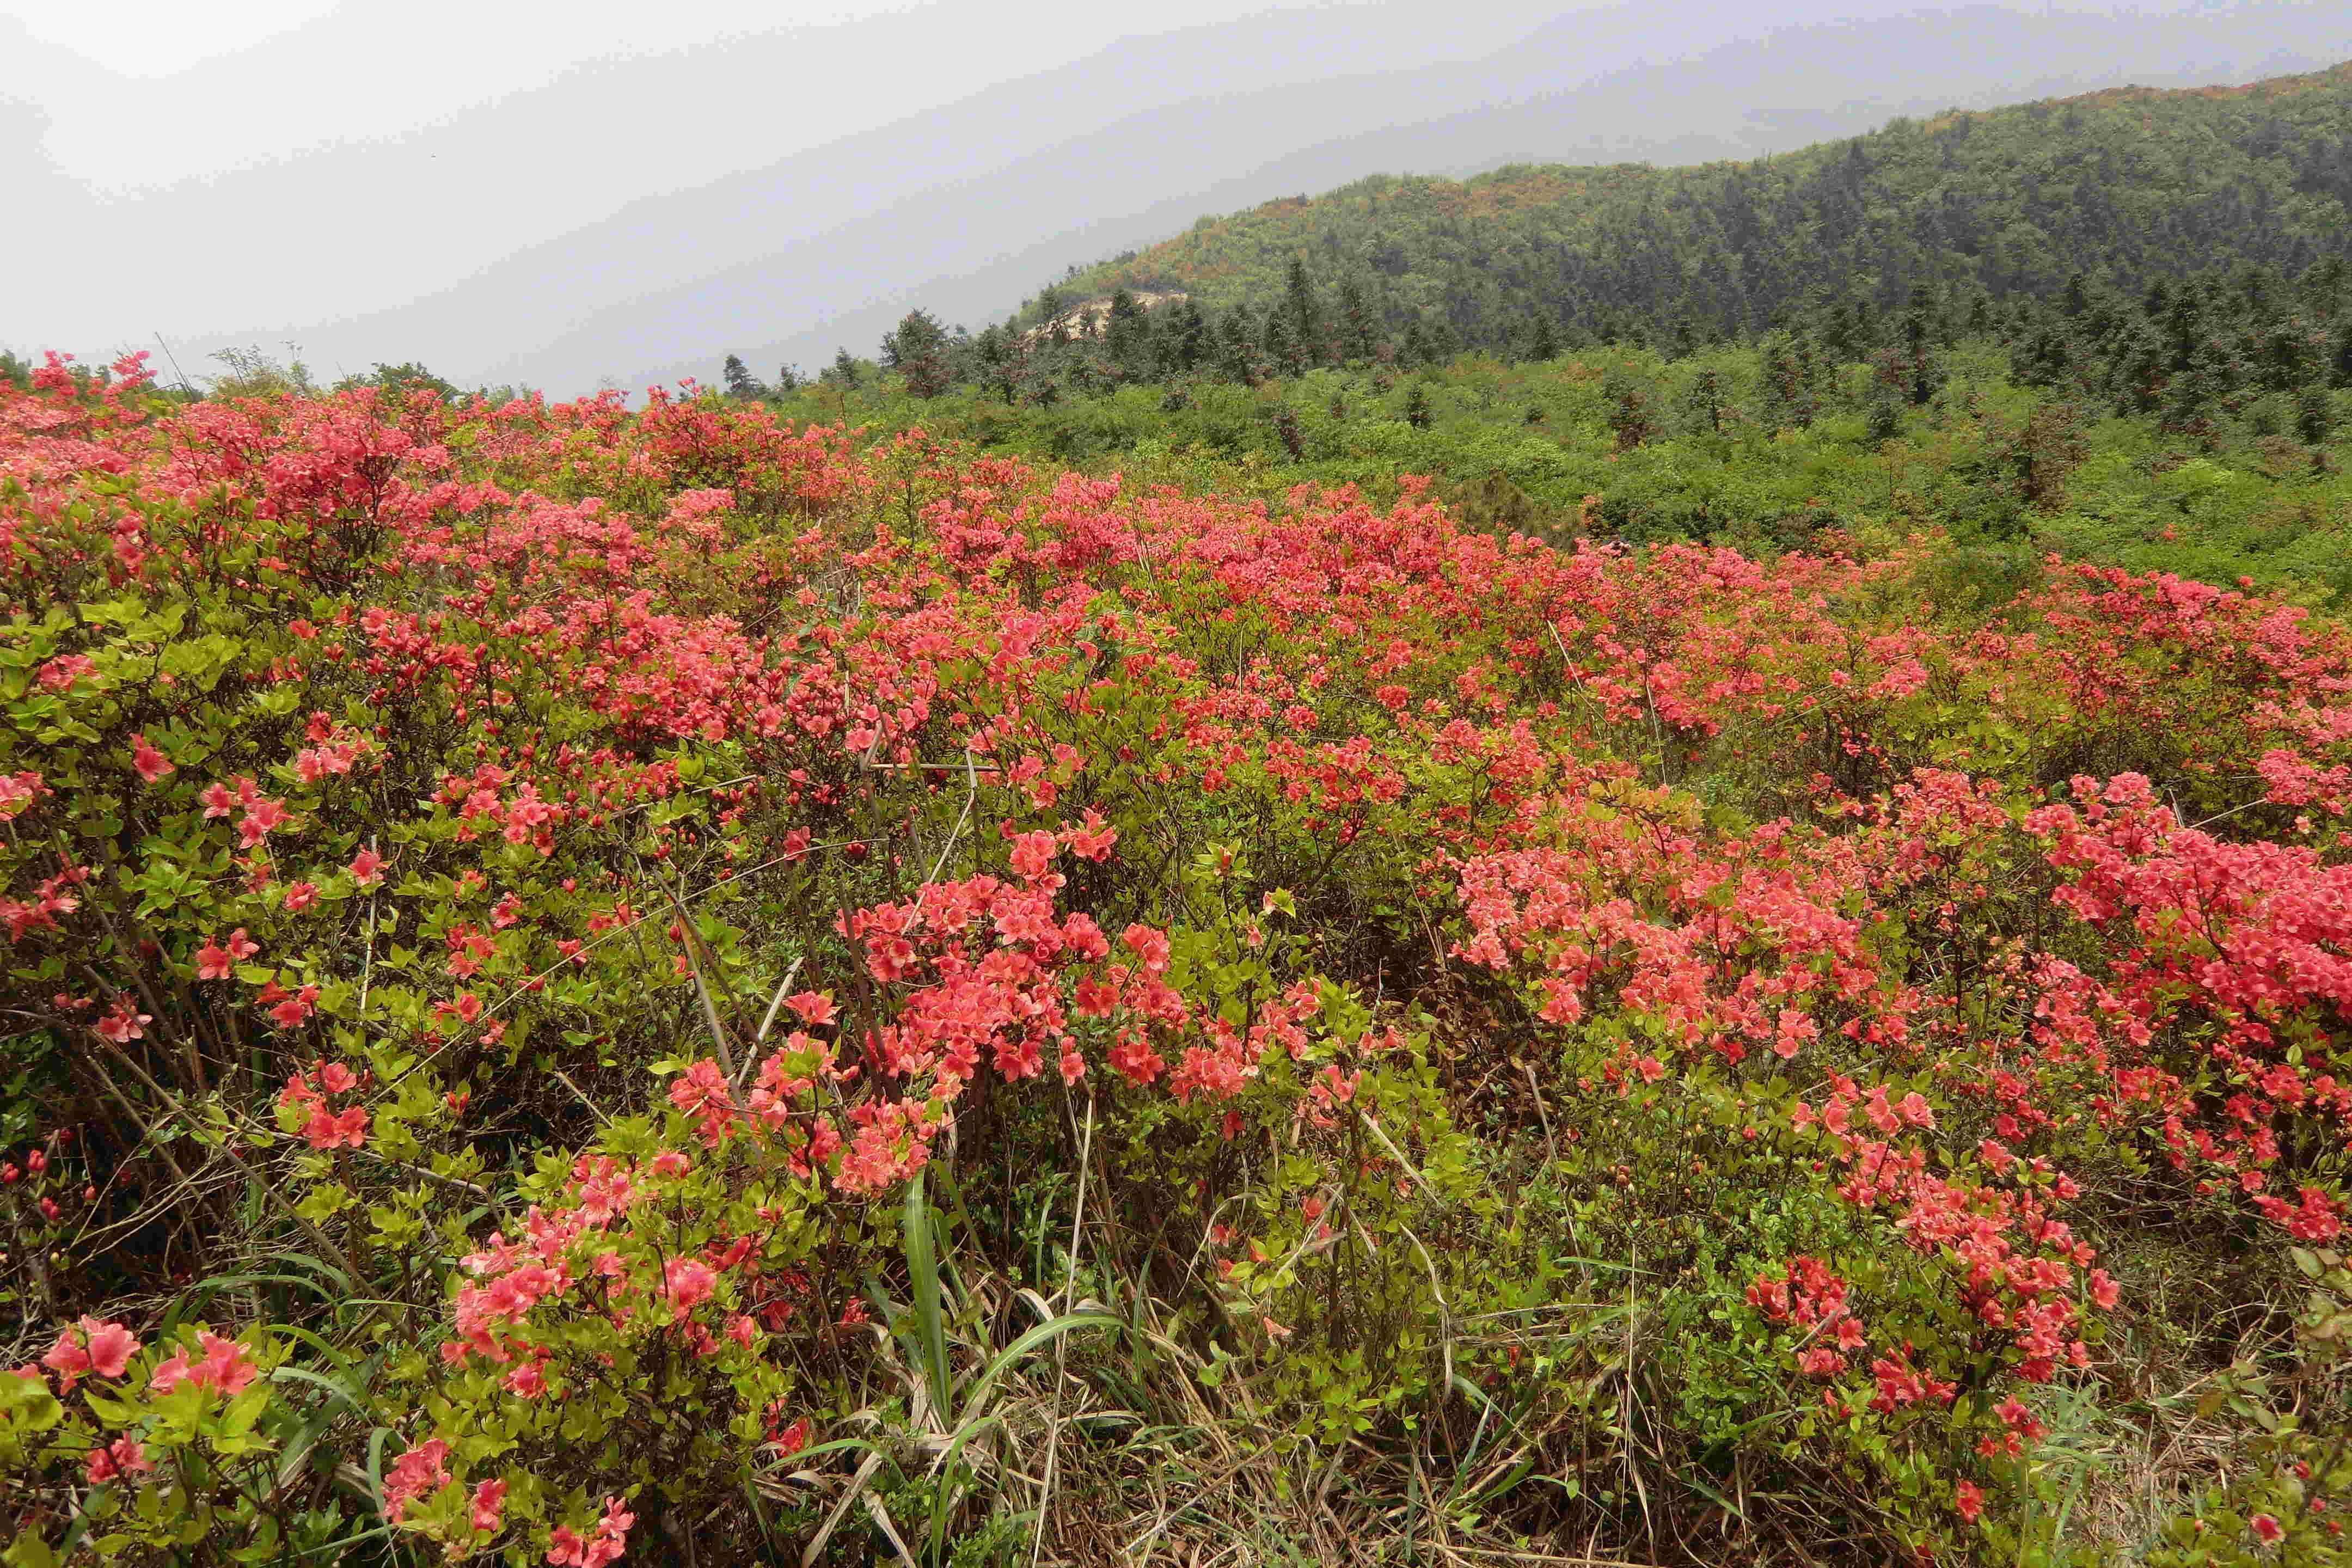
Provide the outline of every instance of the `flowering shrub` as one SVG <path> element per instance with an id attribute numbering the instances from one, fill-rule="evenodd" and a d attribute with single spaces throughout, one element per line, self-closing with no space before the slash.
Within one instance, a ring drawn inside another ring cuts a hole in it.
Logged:
<path id="1" fill-rule="evenodd" d="M 1921 599 L 1935 546 L 1882 561 L 1551 547 L 1460 532 L 1417 486 L 1392 510 L 1302 490 L 1280 507 L 1036 475 L 908 438 L 881 451 L 702 397 L 451 403 L 427 390 L 166 405 L 132 359 L 101 381 L 53 363 L 0 400 L 0 855 L 10 1036 L 0 1047 L 0 1286 L 25 1325 L 0 1376 L 0 1475 L 17 1560 L 742 1560 L 931 1509 L 930 1558 L 1053 1501 L 1065 1423 L 987 1404 L 1088 1296 L 1132 1339 L 1119 1355 L 1057 1340 L 1055 1377 L 1268 1427 L 1269 1498 L 1326 1494 L 1339 1456 L 1465 1531 L 1622 1539 L 1663 1559 L 1737 1530 L 1762 1554 L 1835 1509 L 1857 1560 L 2039 1549 L 2064 1527 L 2053 1422 L 2232 1370 L 2233 1467 L 2176 1480 L 2317 1542 L 2343 1466 L 2285 1439 L 2344 1401 L 2317 1330 L 2241 1353 L 2212 1324 L 2258 1315 L 2343 1227 L 2352 637 L 2259 597 L 2056 566 L 2002 621 L 1950 625 Z M 2216 1316 L 2143 1334 L 2169 1268 L 2209 1269 Z M 1083 1458 L 1110 1480 L 1149 1456 L 1099 1438 Z M 951 1195 L 936 1215 L 898 1199 L 919 1172 Z"/>

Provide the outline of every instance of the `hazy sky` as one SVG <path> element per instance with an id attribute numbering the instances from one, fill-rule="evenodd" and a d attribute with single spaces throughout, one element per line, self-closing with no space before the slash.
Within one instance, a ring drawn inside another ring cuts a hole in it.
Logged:
<path id="1" fill-rule="evenodd" d="M 0 346 L 101 353 L 163 333 L 198 360 L 226 342 L 297 342 L 327 372 L 416 356 L 457 377 L 499 371 L 562 391 L 706 360 L 729 346 L 803 354 L 835 334 L 870 353 L 873 319 L 922 297 L 979 318 L 1001 313 L 1062 267 L 1170 232 L 1211 204 L 1237 205 L 1378 172 L 1439 172 L 1519 159 L 1747 156 L 1863 126 L 1912 105 L 1990 101 L 2130 79 L 2240 79 L 2352 54 L 2346 8 L 2292 0 L 2155 0 L 2128 14 L 2101 0 L 1831 0 L 1760 8 L 1723 0 L 1190 0 L 1130 8 L 1084 1 L 832 0 L 784 8 L 741 0 L 0 0 L 0 212 L 35 241 L 0 248 Z"/>
<path id="2" fill-rule="evenodd" d="M 328 12 L 333 0 L 233 0 L 229 3 L 198 5 L 163 0 L 10 0 L 0 11 L 19 17 L 37 37 L 75 51 L 123 75 L 144 77 L 162 75 L 215 55 L 230 53 Z"/>

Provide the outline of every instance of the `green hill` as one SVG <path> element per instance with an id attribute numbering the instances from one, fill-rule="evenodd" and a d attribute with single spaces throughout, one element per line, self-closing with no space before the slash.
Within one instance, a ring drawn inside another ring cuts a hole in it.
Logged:
<path id="1" fill-rule="evenodd" d="M 1342 289 L 1373 318 L 1362 328 L 1392 333 L 1424 320 L 1460 347 L 1502 347 L 1547 326 L 1569 341 L 1686 331 L 1700 338 L 1751 333 L 1780 317 L 1834 300 L 1860 311 L 1895 310 L 1917 284 L 1952 299 L 2054 295 L 2075 276 L 2137 292 L 2153 280 L 2247 267 L 2293 273 L 2346 247 L 2352 191 L 2352 61 L 2322 73 L 2196 90 L 2124 89 L 1921 121 L 1898 120 L 1873 133 L 1769 160 L 1687 167 L 1518 165 L 1464 182 L 1379 175 L 1327 194 L 1208 218 L 1163 244 L 1081 271 L 1024 309 L 1023 322 L 1118 289 L 1184 291 L 1211 310 L 1276 306 L 1295 258 L 1319 286 Z"/>

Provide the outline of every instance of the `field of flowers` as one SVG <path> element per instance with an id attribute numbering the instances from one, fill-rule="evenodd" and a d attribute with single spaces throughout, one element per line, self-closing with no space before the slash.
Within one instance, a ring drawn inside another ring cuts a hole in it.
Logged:
<path id="1" fill-rule="evenodd" d="M 2352 633 L 2251 593 L 2060 564 L 1997 612 L 1937 606 L 1935 540 L 1879 560 L 1552 545 L 1463 531 L 1413 484 L 1391 508 L 1303 489 L 1280 506 L 1044 474 L 906 437 L 870 448 L 715 398 L 451 403 L 428 391 L 167 403 L 131 360 L 96 378 L 56 361 L 0 400 L 0 1535 L 11 1568 L 61 1563 L 1124 1563 L 2337 1562 L 2351 1490 L 2343 1226 L 2352 1114 Z"/>

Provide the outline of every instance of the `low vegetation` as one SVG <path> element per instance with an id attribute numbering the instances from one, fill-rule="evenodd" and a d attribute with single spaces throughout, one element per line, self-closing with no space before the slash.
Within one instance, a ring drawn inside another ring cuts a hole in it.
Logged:
<path id="1" fill-rule="evenodd" d="M 2352 1486 L 2345 1255 L 2352 636 L 2310 607 L 2337 592 L 2318 541 L 2343 520 L 2331 435 L 2264 448 L 2252 402 L 2200 432 L 2078 412 L 1963 345 L 1941 385 L 1873 431 L 1868 372 L 1836 372 L 1809 420 L 1754 418 L 1769 351 L 1454 368 L 1382 387 L 1373 363 L 1263 388 L 1128 389 L 1033 409 L 948 392 L 931 433 L 891 429 L 905 390 L 810 389 L 865 435 L 738 398 L 460 399 L 415 375 L 189 402 L 52 362 L 0 391 L 0 921 L 8 941 L 0 1061 L 0 1510 L 8 1563 L 1225 1562 L 2336 1563 Z M 2230 567 L 2264 552 L 2219 526 L 2310 502 L 2265 590 L 2150 569 L 2170 527 Z M 2121 565 L 2043 560 L 2069 528 Z"/>

